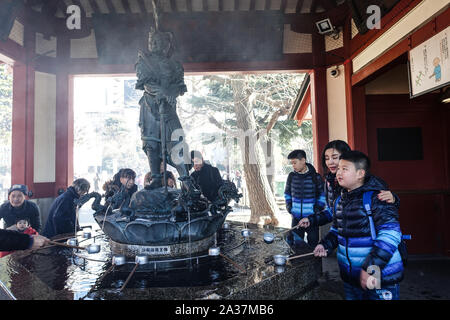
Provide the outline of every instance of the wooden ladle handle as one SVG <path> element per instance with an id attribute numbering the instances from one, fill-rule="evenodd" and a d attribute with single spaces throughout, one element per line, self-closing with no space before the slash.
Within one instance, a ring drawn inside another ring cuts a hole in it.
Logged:
<path id="1" fill-rule="evenodd" d="M 120 290 L 121 291 L 125 288 L 132 276 L 135 272 L 139 264 L 137 263 L 136 262 L 135 266 L 128 277 L 123 285 Z"/>
<path id="2" fill-rule="evenodd" d="M 54 241 L 50 240 L 47 242 L 54 245 L 61 246 L 71 248 L 83 250 L 87 248 L 84 247 L 74 246 L 62 243 L 61 243 Z"/>

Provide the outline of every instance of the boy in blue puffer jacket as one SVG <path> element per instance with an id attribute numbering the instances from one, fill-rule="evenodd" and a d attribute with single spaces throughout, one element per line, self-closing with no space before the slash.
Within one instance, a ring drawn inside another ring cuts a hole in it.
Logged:
<path id="1" fill-rule="evenodd" d="M 341 277 L 344 282 L 346 300 L 359 300 L 363 299 L 378 300 L 399 300 L 399 283 L 403 278 L 403 272 L 404 268 L 398 248 L 402 238 L 399 222 L 398 211 L 395 205 L 379 200 L 377 194 L 385 187 L 378 177 L 369 174 L 370 160 L 364 153 L 357 151 L 349 151 L 341 154 L 337 174 L 338 182 L 343 188 L 342 196 L 337 198 L 334 205 L 333 225 L 329 232 L 315 249 L 314 254 L 319 257 L 326 257 L 328 253 L 338 247 L 337 256 Z M 364 203 L 368 204 L 366 209 Z"/>
<path id="2" fill-rule="evenodd" d="M 324 192 L 323 181 L 312 165 L 306 162 L 306 153 L 302 150 L 294 150 L 288 156 L 294 170 L 288 176 L 284 193 L 287 211 L 292 215 L 292 227 L 297 226 L 300 220 L 323 210 L 326 206 L 325 194 Z M 295 229 L 288 238 L 288 242 L 298 243 L 299 241 L 303 241 L 306 231 L 308 244 L 313 247 L 317 245 L 319 238 L 319 230 L 318 225 L 304 229 Z"/>

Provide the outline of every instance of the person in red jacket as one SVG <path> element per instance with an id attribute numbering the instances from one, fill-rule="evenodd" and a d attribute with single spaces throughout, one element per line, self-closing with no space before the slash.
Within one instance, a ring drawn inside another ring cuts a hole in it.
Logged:
<path id="1" fill-rule="evenodd" d="M 26 219 L 21 218 L 17 219 L 16 224 L 11 226 L 6 230 L 10 230 L 17 231 L 24 234 L 33 235 L 38 235 L 38 232 L 30 226 L 30 221 L 27 219 Z M 13 252 L 14 251 L 0 251 L 0 258 L 1 258 Z"/>

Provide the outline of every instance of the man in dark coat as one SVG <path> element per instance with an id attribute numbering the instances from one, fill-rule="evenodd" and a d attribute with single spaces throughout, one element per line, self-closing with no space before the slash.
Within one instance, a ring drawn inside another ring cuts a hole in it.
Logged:
<path id="1" fill-rule="evenodd" d="M 41 233 L 46 237 L 50 238 L 59 234 L 72 233 L 75 231 L 76 207 L 74 201 L 84 195 L 89 191 L 90 185 L 86 179 L 81 178 L 74 181 L 72 185 L 64 193 L 57 197 L 51 206 L 49 211 L 49 215 L 43 232 Z"/>
<path id="2" fill-rule="evenodd" d="M 30 200 L 26 200 L 26 196 L 30 195 L 29 194 L 28 189 L 26 185 L 19 184 L 15 184 L 9 189 L 8 196 L 8 201 L 0 206 L 0 220 L 3 219 L 4 221 L 4 228 L 6 229 L 15 224 L 18 218 L 28 219 L 32 228 L 39 232 L 41 228 L 40 214 L 38 206 Z"/>
<path id="3" fill-rule="evenodd" d="M 200 189 L 202 193 L 208 200 L 212 202 L 216 200 L 218 196 L 218 191 L 220 187 L 223 183 L 219 170 L 204 161 L 202 156 L 200 152 L 196 151 L 191 151 L 191 159 L 193 163 L 194 171 L 190 176 L 194 178 L 195 182 Z"/>
<path id="4" fill-rule="evenodd" d="M 30 235 L 21 233 L 16 231 L 6 230 L 0 230 L 0 251 L 24 250 L 31 249 L 36 249 L 48 243 L 48 238 L 38 235 Z"/>

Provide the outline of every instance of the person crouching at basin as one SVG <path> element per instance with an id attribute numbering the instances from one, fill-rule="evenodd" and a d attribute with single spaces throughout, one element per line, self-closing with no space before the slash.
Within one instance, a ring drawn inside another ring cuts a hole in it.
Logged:
<path id="1" fill-rule="evenodd" d="M 345 296 L 347 300 L 399 300 L 399 283 L 402 279 L 404 268 L 401 255 L 398 248 L 402 238 L 397 207 L 393 204 L 380 200 L 377 195 L 385 187 L 378 178 L 369 173 L 370 165 L 370 160 L 364 153 L 357 151 L 349 151 L 341 154 L 336 177 L 343 190 L 342 195 L 337 198 L 334 205 L 333 223 L 329 232 L 314 250 L 314 256 L 319 257 L 325 257 L 337 248 L 337 257 L 341 277 L 344 282 Z"/>
<path id="2" fill-rule="evenodd" d="M 30 226 L 30 223 L 28 219 L 18 218 L 15 225 L 9 227 L 8 230 L 11 230 L 30 235 L 38 235 L 37 231 Z M 5 256 L 11 253 L 13 251 L 1 251 L 0 254 L 0 258 Z"/>
<path id="3" fill-rule="evenodd" d="M 198 151 L 191 151 L 191 160 L 193 164 L 194 171 L 191 175 L 200 189 L 202 194 L 210 201 L 212 202 L 217 199 L 219 187 L 223 185 L 223 181 L 219 171 L 217 168 L 205 162 L 200 152 Z"/>
<path id="4" fill-rule="evenodd" d="M 120 176 L 121 189 L 125 189 L 129 196 L 130 197 L 139 189 L 135 183 L 136 174 L 135 171 L 129 168 L 124 168 L 126 169 L 121 169 Z"/>
<path id="5" fill-rule="evenodd" d="M 0 220 L 3 219 L 5 229 L 15 225 L 17 219 L 19 218 L 28 219 L 32 227 L 39 232 L 41 228 L 40 216 L 40 212 L 38 207 L 35 203 L 25 198 L 30 194 L 26 185 L 19 184 L 15 184 L 9 189 L 8 196 L 8 201 L 0 206 Z"/>
<path id="6" fill-rule="evenodd" d="M 166 171 L 166 176 L 167 186 L 170 188 L 177 188 L 176 179 L 172 171 Z M 145 176 L 144 179 L 144 188 L 148 190 L 151 190 L 150 185 L 152 181 L 152 174 L 150 170 Z M 163 171 L 161 171 L 162 176 L 163 175 Z"/>
<path id="7" fill-rule="evenodd" d="M 48 219 L 42 234 L 46 237 L 50 238 L 60 234 L 69 233 L 75 233 L 76 207 L 74 200 L 78 199 L 84 195 L 87 194 L 90 188 L 90 183 L 85 179 L 81 178 L 74 181 L 70 187 L 64 193 L 57 197 L 50 207 Z"/>

